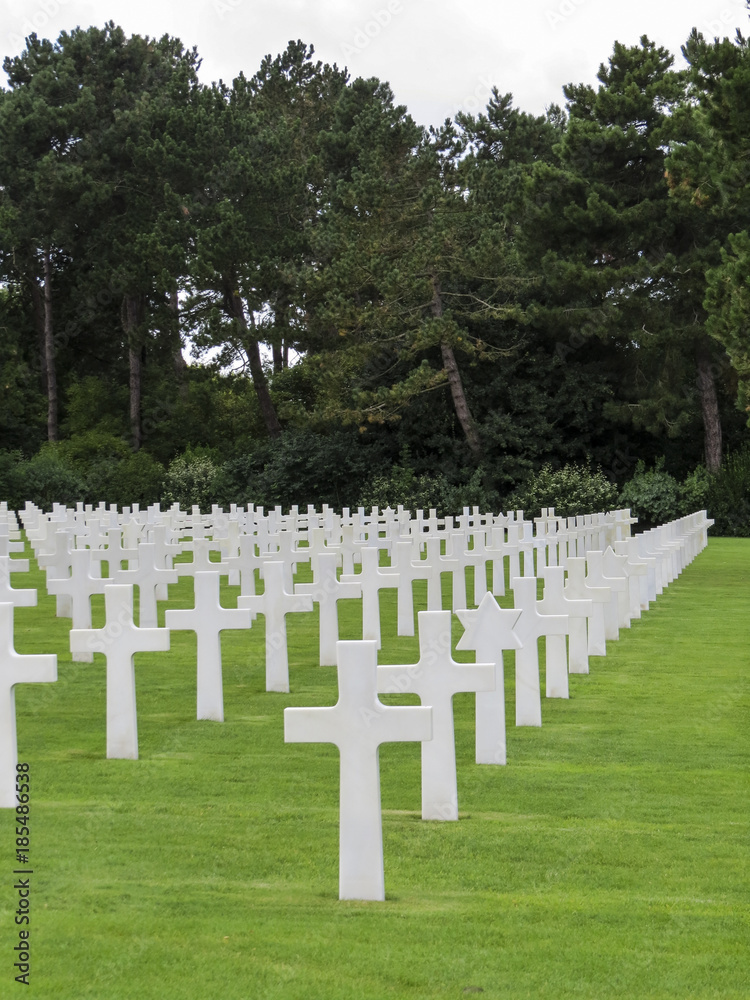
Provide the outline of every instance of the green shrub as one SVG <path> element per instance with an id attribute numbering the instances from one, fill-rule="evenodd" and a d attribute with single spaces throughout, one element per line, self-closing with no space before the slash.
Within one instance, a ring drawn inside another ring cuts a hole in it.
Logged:
<path id="1" fill-rule="evenodd" d="M 704 466 L 700 465 L 686 477 L 680 487 L 681 516 L 696 512 L 707 508 L 711 478 Z"/>
<path id="2" fill-rule="evenodd" d="M 448 483 L 444 476 L 416 475 L 412 467 L 401 465 L 393 465 L 390 470 L 375 476 L 366 484 L 355 506 L 369 509 L 374 506 L 382 510 L 389 507 L 395 509 L 400 505 L 409 510 L 414 511 L 418 509 L 427 510 L 435 508 L 442 512 L 448 487 Z"/>
<path id="3" fill-rule="evenodd" d="M 144 450 L 135 453 L 124 439 L 108 432 L 97 429 L 74 435 L 56 445 L 55 450 L 59 457 L 76 471 L 83 481 L 86 502 L 96 504 L 102 501 L 122 507 L 138 504 L 142 507 L 160 500 L 165 471 L 163 466 Z"/>
<path id="4" fill-rule="evenodd" d="M 324 503 L 336 509 L 356 506 L 364 483 L 373 475 L 373 471 L 385 467 L 384 447 L 363 442 L 357 431 L 342 430 L 329 434 L 316 434 L 308 431 L 290 430 L 274 441 L 263 443 L 250 454 L 227 462 L 222 466 L 216 487 L 218 501 L 227 507 L 231 502 L 243 505 L 250 503 L 269 509 L 279 505 L 286 509 L 295 504 L 302 508 L 310 504 L 320 508 Z"/>
<path id="5" fill-rule="evenodd" d="M 705 506 L 709 515 L 715 522 L 713 533 L 726 536 L 743 537 L 750 537 L 750 445 L 745 445 L 741 451 L 727 457 L 718 473 L 710 475 Z"/>
<path id="6" fill-rule="evenodd" d="M 84 478 L 77 471 L 54 446 L 46 445 L 38 454 L 29 459 L 18 464 L 15 471 L 15 495 L 13 502 L 14 509 L 21 509 L 28 500 L 46 511 L 50 511 L 55 503 L 71 506 L 86 499 L 86 490 Z"/>
<path id="7" fill-rule="evenodd" d="M 102 430 L 89 430 L 74 435 L 47 448 L 52 447 L 63 461 L 71 466 L 84 476 L 96 465 L 103 462 L 117 462 L 132 454 L 130 446 L 123 438 Z"/>
<path id="8" fill-rule="evenodd" d="M 601 512 L 612 509 L 617 503 L 617 488 L 607 478 L 601 470 L 569 463 L 557 471 L 547 464 L 504 498 L 504 510 L 523 509 L 525 516 L 531 518 L 540 516 L 542 508 L 554 507 L 557 516 L 568 517 Z"/>
<path id="9" fill-rule="evenodd" d="M 95 504 L 102 501 L 122 507 L 137 504 L 142 508 L 161 500 L 165 475 L 164 466 L 143 449 L 134 454 L 129 450 L 125 456 L 115 461 L 103 460 L 92 464 L 85 481 L 87 498 L 90 502 Z"/>
<path id="10" fill-rule="evenodd" d="M 439 517 L 460 514 L 464 507 L 478 506 L 482 512 L 498 509 L 499 498 L 496 493 L 485 488 L 482 481 L 482 471 L 477 469 L 465 483 L 452 484 L 442 473 L 436 475 L 418 474 L 402 460 L 402 464 L 393 465 L 388 472 L 373 477 L 364 489 L 356 506 L 385 508 L 390 507 L 395 509 L 400 505 L 411 511 L 435 509 Z"/>
<path id="11" fill-rule="evenodd" d="M 184 510 L 189 511 L 192 506 L 197 506 L 206 513 L 216 501 L 216 491 L 218 470 L 212 459 L 206 455 L 189 451 L 171 461 L 164 478 L 162 496 L 162 503 L 169 506 L 176 502 Z"/>
<path id="12" fill-rule="evenodd" d="M 18 451 L 1 451 L 0 456 L 0 502 L 5 501 L 11 509 L 16 509 L 18 505 L 17 500 L 19 478 L 18 473 L 18 467 L 22 461 L 22 453 Z"/>
<path id="13" fill-rule="evenodd" d="M 493 512 L 500 512 L 500 497 L 497 491 L 486 485 L 484 471 L 481 467 L 473 471 L 470 477 L 459 482 L 445 481 L 445 487 L 442 496 L 442 506 L 438 503 L 437 510 L 442 512 L 441 516 L 452 514 L 460 514 L 464 508 L 478 507 L 482 513 Z"/>
<path id="14" fill-rule="evenodd" d="M 652 471 L 647 471 L 642 460 L 637 463 L 635 474 L 624 486 L 618 501 L 620 507 L 630 508 L 632 515 L 638 518 L 638 530 L 643 531 L 676 519 L 683 514 L 682 494 L 680 485 L 674 477 L 663 470 L 664 461 L 660 458 Z"/>

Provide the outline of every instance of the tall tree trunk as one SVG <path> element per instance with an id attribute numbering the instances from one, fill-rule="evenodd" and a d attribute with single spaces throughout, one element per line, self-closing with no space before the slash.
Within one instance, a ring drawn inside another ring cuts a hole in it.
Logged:
<path id="1" fill-rule="evenodd" d="M 290 309 L 285 296 L 279 295 L 276 301 L 274 323 L 278 339 L 272 344 L 273 360 L 273 370 L 276 375 L 285 369 L 288 364 L 288 354 L 287 337 L 279 334 L 281 330 L 288 330 Z"/>
<path id="2" fill-rule="evenodd" d="M 53 326 L 51 274 L 51 262 L 50 251 L 46 250 L 43 257 L 44 277 L 44 365 L 46 369 L 46 374 L 48 409 L 47 424 L 49 441 L 57 441 L 59 436 L 58 429 L 58 394 Z"/>
<path id="3" fill-rule="evenodd" d="M 227 285 L 225 289 L 224 300 L 225 311 L 236 321 L 240 330 L 243 345 L 248 357 L 253 384 L 257 395 L 263 419 L 268 433 L 271 438 L 276 438 L 281 434 L 282 428 L 271 399 L 261 360 L 259 342 L 252 334 L 249 328 L 243 302 L 238 292 Z"/>
<path id="4" fill-rule="evenodd" d="M 460 373 L 453 349 L 447 341 L 441 341 L 441 350 L 444 368 L 447 374 L 453 403 L 456 414 L 467 441 L 468 446 L 476 458 L 480 458 L 482 454 L 481 444 L 465 394 Z M 432 280 L 433 294 L 431 305 L 432 316 L 437 319 L 441 318 L 443 314 L 441 293 L 438 279 L 434 275 Z"/>
<path id="5" fill-rule="evenodd" d="M 696 342 L 695 356 L 698 372 L 697 381 L 702 411 L 704 430 L 705 466 L 710 473 L 719 471 L 722 459 L 722 432 L 719 407 L 712 361 L 711 343 L 704 337 Z"/>
<path id="6" fill-rule="evenodd" d="M 179 325 L 179 301 L 176 287 L 170 294 L 169 307 L 174 317 L 173 356 L 174 368 L 181 391 L 184 389 L 184 378 L 187 367 L 187 364 L 182 353 L 182 346 Z"/>
<path id="7" fill-rule="evenodd" d="M 143 297 L 138 294 L 126 294 L 123 301 L 122 312 L 123 327 L 127 338 L 129 357 L 130 424 L 133 451 L 138 451 L 142 443 L 142 424 L 141 413 L 143 349 L 140 337 L 140 326 L 143 320 L 144 306 Z"/>
<path id="8" fill-rule="evenodd" d="M 32 310 L 35 327 L 37 334 L 40 363 L 40 379 L 42 391 L 47 394 L 47 366 L 45 336 L 45 323 L 44 294 L 37 281 L 36 275 L 32 275 L 29 285 L 32 303 Z"/>

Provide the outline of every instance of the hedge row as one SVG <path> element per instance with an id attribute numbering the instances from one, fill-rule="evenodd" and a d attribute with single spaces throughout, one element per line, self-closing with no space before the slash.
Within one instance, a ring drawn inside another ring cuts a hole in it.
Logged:
<path id="1" fill-rule="evenodd" d="M 56 502 L 71 505 L 80 502 L 146 506 L 155 502 L 208 509 L 215 503 L 224 507 L 252 502 L 265 508 L 329 504 L 334 509 L 379 506 L 436 509 L 440 515 L 458 513 L 466 506 L 495 511 L 522 509 L 527 517 L 537 517 L 543 507 L 554 507 L 560 517 L 630 507 L 642 530 L 704 508 L 716 522 L 714 534 L 750 537 L 750 446 L 729 457 L 718 474 L 710 475 L 700 467 L 680 483 L 660 466 L 648 471 L 640 462 L 631 478 L 618 486 L 600 470 L 572 464 L 556 470 L 546 465 L 509 493 L 498 494 L 486 469 L 468 472 L 462 481 L 451 481 L 443 474 L 416 474 L 406 454 L 394 465 L 384 456 L 380 464 L 356 446 L 356 438 L 344 432 L 329 436 L 298 432 L 264 445 L 250 455 L 223 463 L 209 452 L 193 452 L 177 457 L 166 468 L 144 450 L 134 454 L 125 442 L 114 436 L 92 432 L 43 449 L 28 460 L 16 452 L 0 452 L 0 498 L 17 510 L 28 500 L 47 510 Z"/>

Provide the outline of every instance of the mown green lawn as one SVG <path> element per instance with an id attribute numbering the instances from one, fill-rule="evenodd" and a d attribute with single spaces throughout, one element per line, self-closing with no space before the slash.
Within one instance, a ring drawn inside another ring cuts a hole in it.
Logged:
<path id="1" fill-rule="evenodd" d="M 380 750 L 387 902 L 341 903 L 338 894 L 338 756 L 334 746 L 283 744 L 284 706 L 335 703 L 335 669 L 318 667 L 315 616 L 289 617 L 291 695 L 264 692 L 262 617 L 250 632 L 224 632 L 225 723 L 195 722 L 195 636 L 174 632 L 171 652 L 136 656 L 140 760 L 105 760 L 105 663 L 73 664 L 67 651 L 68 619 L 57 619 L 39 573 L 13 575 L 13 586 L 40 586 L 39 607 L 16 610 L 16 650 L 59 653 L 59 681 L 16 687 L 19 758 L 30 763 L 32 778 L 31 989 L 14 982 L 14 834 L 10 810 L 0 813 L 0 994 L 72 1000 L 121 998 L 359 1000 L 483 996 L 518 999 L 750 998 L 750 540 L 715 539 L 603 658 L 592 658 L 589 676 L 572 676 L 570 701 L 544 701 L 542 730 L 509 728 L 507 767 L 474 765 L 472 696 L 455 697 L 460 822 L 422 823 L 418 744 L 387 745 Z M 384 599 L 382 662 L 416 661 L 416 640 L 395 640 L 395 604 Z M 348 601 L 342 638 L 356 638 L 358 604 Z M 171 588 L 172 606 L 191 606 L 189 583 Z M 508 719 L 513 720 L 512 654 L 506 657 Z"/>

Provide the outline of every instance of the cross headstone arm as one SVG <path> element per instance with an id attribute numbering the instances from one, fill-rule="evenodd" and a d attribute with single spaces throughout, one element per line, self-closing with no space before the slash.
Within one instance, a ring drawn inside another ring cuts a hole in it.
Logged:
<path id="1" fill-rule="evenodd" d="M 57 654 L 26 655 L 13 652 L 11 659 L 16 667 L 14 684 L 23 683 L 55 682 L 58 678 L 57 671 Z"/>
<path id="2" fill-rule="evenodd" d="M 338 714 L 337 706 L 320 708 L 292 707 L 284 709 L 284 741 L 288 743 L 293 742 L 316 743 L 332 743 L 340 748 L 340 744 L 336 736 L 334 729 Z"/>
<path id="3" fill-rule="evenodd" d="M 423 742 L 432 740 L 432 706 L 388 706 L 388 711 L 381 716 L 379 723 L 377 735 L 377 744 L 388 742 Z"/>
<path id="4" fill-rule="evenodd" d="M 178 631 L 195 631 L 198 626 L 197 616 L 194 609 L 167 609 L 165 612 L 165 628 Z"/>

